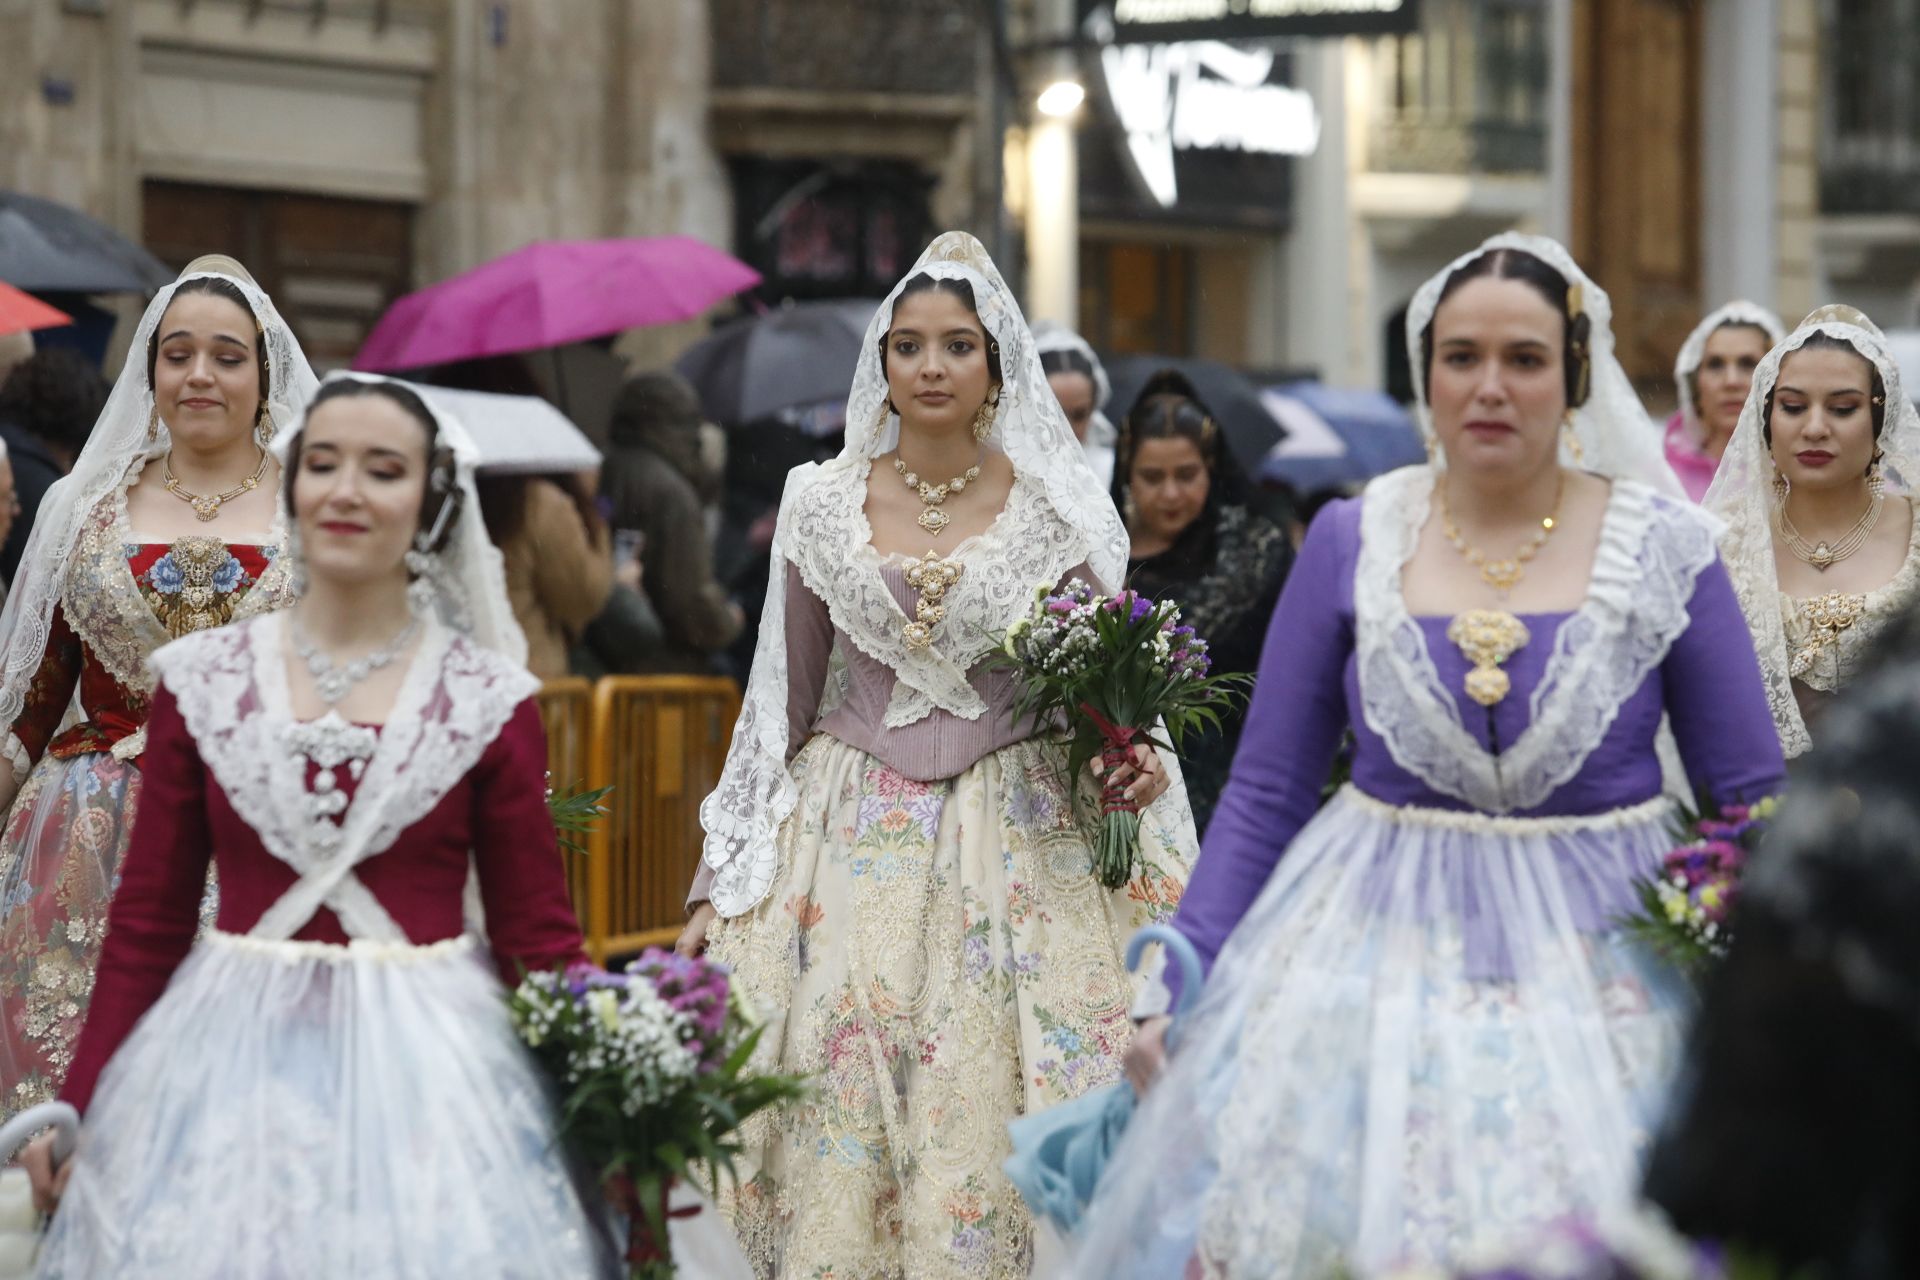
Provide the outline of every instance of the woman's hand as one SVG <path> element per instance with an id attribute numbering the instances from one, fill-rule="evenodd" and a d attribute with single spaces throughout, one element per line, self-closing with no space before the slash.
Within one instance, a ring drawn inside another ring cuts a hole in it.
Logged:
<path id="1" fill-rule="evenodd" d="M 710 902 L 702 902 L 695 908 L 673 948 L 678 955 L 688 958 L 698 957 L 706 951 L 708 930 L 717 918 L 717 911 Z"/>
<path id="2" fill-rule="evenodd" d="M 1170 1017 L 1161 1015 L 1146 1019 L 1138 1025 L 1124 1059 L 1124 1071 L 1137 1096 L 1144 1096 L 1165 1066 L 1165 1032 L 1170 1023 Z"/>
<path id="3" fill-rule="evenodd" d="M 1169 784 L 1168 777 L 1155 748 L 1146 744 L 1136 744 L 1129 748 L 1130 763 L 1123 763 L 1115 767 L 1111 776 L 1102 776 L 1102 782 L 1125 786 L 1126 797 L 1142 810 L 1167 791 Z M 1101 774 L 1102 766 L 1096 761 L 1096 773 Z"/>
<path id="4" fill-rule="evenodd" d="M 52 1215 L 64 1193 L 73 1168 L 73 1160 L 69 1159 L 56 1170 L 53 1161 L 54 1133 L 47 1132 L 34 1139 L 22 1154 L 21 1163 L 29 1175 L 34 1205 L 40 1213 Z"/>

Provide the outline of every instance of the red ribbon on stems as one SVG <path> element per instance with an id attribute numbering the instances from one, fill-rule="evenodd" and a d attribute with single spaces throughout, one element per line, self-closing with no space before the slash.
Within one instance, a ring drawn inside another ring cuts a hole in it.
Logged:
<path id="1" fill-rule="evenodd" d="M 1138 732 L 1132 728 L 1113 724 L 1088 702 L 1082 702 L 1078 707 L 1092 722 L 1103 739 L 1101 757 L 1104 768 L 1101 797 L 1103 815 L 1119 812 L 1138 814 L 1139 804 L 1126 795 L 1126 785 L 1112 780 L 1118 765 L 1133 763 L 1131 750 Z"/>
<path id="2" fill-rule="evenodd" d="M 627 1174 L 617 1174 L 607 1180 L 606 1189 L 608 1197 L 630 1222 L 629 1243 L 625 1259 L 634 1269 L 636 1274 L 645 1274 L 647 1268 L 662 1268 L 667 1275 L 672 1275 L 672 1259 L 667 1239 L 656 1239 L 649 1224 L 649 1217 L 632 1179 Z M 669 1206 L 672 1180 L 667 1178 L 660 1185 L 658 1211 L 662 1222 L 695 1217 L 702 1211 L 698 1202 L 676 1210 Z"/>

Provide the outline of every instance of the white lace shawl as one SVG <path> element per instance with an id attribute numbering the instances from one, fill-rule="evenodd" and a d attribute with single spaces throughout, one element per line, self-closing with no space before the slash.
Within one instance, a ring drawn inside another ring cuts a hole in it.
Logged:
<path id="1" fill-rule="evenodd" d="M 1496 760 L 1466 728 L 1454 693 L 1442 684 L 1420 625 L 1405 607 L 1401 574 L 1428 519 L 1435 472 L 1425 466 L 1401 469 L 1373 481 L 1364 493 L 1354 592 L 1358 680 L 1365 722 L 1385 743 L 1397 764 L 1437 790 L 1493 815 L 1538 807 L 1575 774 L 1604 739 L 1620 710 L 1690 624 L 1689 606 L 1697 578 L 1714 561 L 1717 524 L 1689 503 L 1660 494 L 1635 480 L 1617 479 L 1612 487 L 1586 598 L 1580 609 L 1560 626 L 1541 682 L 1531 695 L 1529 726 Z"/>
<path id="2" fill-rule="evenodd" d="M 1756 370 L 1742 414 L 1702 505 L 1726 524 L 1720 549 L 1754 641 L 1783 752 L 1790 759 L 1806 752 L 1813 745 L 1792 688 L 1790 657 L 1775 559 L 1771 518 L 1775 469 L 1765 437 L 1763 415 L 1784 359 L 1818 332 L 1846 341 L 1879 371 L 1887 398 L 1885 425 L 1879 440 L 1889 489 L 1912 494 L 1920 483 L 1920 417 L 1901 386 L 1899 370 L 1880 330 L 1856 312 L 1835 313 L 1822 308 L 1770 351 Z"/>
<path id="3" fill-rule="evenodd" d="M 282 941 L 293 936 L 321 906 L 332 908 L 349 936 L 370 941 L 406 943 L 407 935 L 352 872 L 359 863 L 388 849 L 407 828 L 424 818 L 472 768 L 538 682 L 525 668 L 436 624 L 428 626 L 341 826 L 308 817 L 303 806 L 288 799 L 308 792 L 304 758 L 289 745 L 286 733 L 294 723 L 286 674 L 285 614 L 277 613 L 183 637 L 155 653 L 151 661 L 158 678 L 174 696 L 200 755 L 236 811 L 258 835 L 269 852 L 302 878 L 250 931 L 251 936 Z"/>
<path id="4" fill-rule="evenodd" d="M 1704 317 L 1689 335 L 1676 357 L 1674 379 L 1686 440 L 1697 447 L 1702 443 L 1702 430 L 1695 401 L 1693 379 L 1703 361 L 1707 340 L 1720 328 L 1730 326 L 1754 327 L 1765 333 L 1769 347 L 1778 344 L 1785 334 L 1784 324 L 1771 310 L 1749 301 L 1737 300 L 1726 304 Z"/>
<path id="5" fill-rule="evenodd" d="M 71 472 L 54 484 L 45 495 L 0 617 L 0 726 L 6 727 L 5 750 L 18 777 L 25 777 L 26 755 L 12 731 L 43 658 L 54 611 L 65 592 L 83 526 L 99 504 L 149 460 L 165 454 L 171 445 L 164 418 L 158 420 L 156 440 L 145 435 L 156 406 L 145 360 L 149 342 L 180 284 L 199 278 L 221 278 L 241 290 L 252 310 L 266 355 L 268 412 L 278 438 L 288 433 L 318 385 L 296 338 L 267 296 L 250 280 L 218 270 L 191 270 L 155 295 L 143 314 L 116 382 Z"/>
<path id="6" fill-rule="evenodd" d="M 1609 296 L 1580 268 L 1564 247 L 1550 238 L 1508 231 L 1491 237 L 1428 279 L 1416 293 L 1408 311 L 1406 332 L 1411 359 L 1417 418 L 1429 445 L 1436 439 L 1425 393 L 1427 371 L 1421 359 L 1423 334 L 1432 320 L 1448 278 L 1460 268 L 1500 248 L 1520 250 L 1541 259 L 1582 292 L 1582 307 L 1590 322 L 1589 349 L 1591 372 L 1588 398 L 1573 411 L 1571 441 L 1562 438 L 1562 463 L 1612 478 L 1635 480 L 1661 493 L 1679 497 L 1685 493 L 1665 457 L 1662 435 L 1646 412 L 1616 356 Z M 1444 466 L 1444 454 L 1435 457 Z"/>
<path id="7" fill-rule="evenodd" d="M 914 724 L 937 709 L 964 719 L 978 719 L 987 707 L 965 676 L 1006 628 L 1029 608 L 1035 586 L 1052 583 L 1084 561 L 1108 590 L 1123 581 L 1129 543 L 1118 514 L 1087 462 L 1050 388 L 1017 301 L 977 240 L 960 232 L 938 237 L 879 308 L 868 329 L 849 399 L 845 449 L 828 464 L 800 466 L 787 479 L 773 545 L 774 572 L 743 704 L 721 780 L 702 805 L 706 862 L 715 872 L 710 900 L 723 916 L 749 911 L 768 893 L 776 868 L 775 835 L 797 800 L 788 766 L 788 684 L 782 566 L 796 565 L 807 587 L 825 602 L 835 626 L 863 652 L 892 669 L 898 680 L 885 720 L 890 727 Z M 909 651 L 900 636 L 907 617 L 884 580 L 863 505 L 871 460 L 895 447 L 900 424 L 886 409 L 887 388 L 879 347 L 905 283 L 920 274 L 969 283 L 980 318 L 999 348 L 1003 382 L 989 446 L 1003 450 L 1015 467 L 1016 483 L 996 524 L 961 554 L 967 571 L 946 597 L 947 615 L 932 649 Z"/>

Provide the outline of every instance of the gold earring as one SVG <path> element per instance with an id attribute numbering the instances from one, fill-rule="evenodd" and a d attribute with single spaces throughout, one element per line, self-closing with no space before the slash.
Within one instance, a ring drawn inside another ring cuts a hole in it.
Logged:
<path id="1" fill-rule="evenodd" d="M 1870 491 L 1875 499 L 1883 498 L 1885 489 L 1885 480 L 1883 464 L 1884 452 L 1877 450 L 1867 473 Z"/>
<path id="2" fill-rule="evenodd" d="M 1570 407 L 1564 412 L 1561 429 L 1561 444 L 1577 467 L 1584 463 L 1584 449 L 1574 428 L 1575 411 Z"/>
<path id="3" fill-rule="evenodd" d="M 1772 482 L 1772 490 L 1776 504 L 1780 505 L 1784 504 L 1790 492 L 1790 483 L 1785 475 L 1779 470 L 1777 461 L 1772 463 L 1774 470 L 1774 474 Z"/>
<path id="4" fill-rule="evenodd" d="M 992 432 L 997 404 L 997 395 L 990 395 L 977 412 L 972 427 L 973 434 L 977 441 L 985 441 Z"/>
<path id="5" fill-rule="evenodd" d="M 275 436 L 277 428 L 269 412 L 267 403 L 263 400 L 256 416 L 255 432 L 262 449 L 270 446 Z"/>
<path id="6" fill-rule="evenodd" d="M 146 437 L 149 442 L 154 442 L 158 439 L 159 421 L 157 403 L 150 410 L 149 419 L 146 430 Z"/>

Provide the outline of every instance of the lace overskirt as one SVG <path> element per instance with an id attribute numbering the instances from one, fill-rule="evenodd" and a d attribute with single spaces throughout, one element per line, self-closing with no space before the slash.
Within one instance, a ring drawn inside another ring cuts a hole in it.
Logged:
<path id="1" fill-rule="evenodd" d="M 510 1026 L 500 985 L 468 937 L 428 946 L 269 942 L 214 932 L 204 937 L 106 1069 L 84 1126 L 71 1182 L 44 1244 L 41 1277 L 254 1280 L 360 1276 L 565 1280 L 616 1275 L 597 1193 L 582 1193 L 555 1144 L 551 1092 Z"/>
<path id="2" fill-rule="evenodd" d="M 1115 1080 L 1131 1030 L 1132 985 L 1121 960 L 1125 941 L 1138 926 L 1171 915 L 1187 870 L 1169 843 L 1144 828 L 1146 865 L 1132 884 L 1108 893 L 1091 878 L 1091 847 L 1062 784 L 1065 749 L 1053 740 L 1029 740 L 993 753 L 950 782 L 916 783 L 852 747 L 821 734 L 794 761 L 800 801 L 781 829 L 774 889 L 755 911 L 716 924 L 712 950 L 767 1019 L 760 1064 L 814 1076 L 810 1101 L 748 1122 L 742 1188 L 723 1202 L 759 1275 L 859 1280 L 905 1277 L 1027 1277 L 1033 1228 L 1025 1204 L 1001 1171 L 1010 1119 Z"/>
<path id="3" fill-rule="evenodd" d="M 1087 1280 L 1178 1276 L 1316 1280 L 1346 1266 L 1363 1275 L 1395 1262 L 1447 1263 L 1527 1237 L 1555 1219 L 1626 1204 L 1676 1053 L 1687 996 L 1679 982 L 1615 933 L 1611 921 L 1633 903 L 1632 878 L 1653 869 L 1671 841 L 1667 811 L 1657 803 L 1590 818 L 1522 819 L 1391 807 L 1346 789 L 1303 831 L 1222 953 L 1170 1066 L 1135 1115 L 1084 1224 L 1072 1275 Z"/>

